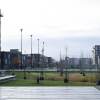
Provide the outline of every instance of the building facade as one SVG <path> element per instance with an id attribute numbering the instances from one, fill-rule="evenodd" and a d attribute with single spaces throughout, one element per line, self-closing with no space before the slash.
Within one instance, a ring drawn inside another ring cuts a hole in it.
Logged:
<path id="1" fill-rule="evenodd" d="M 8 52 L 4 52 L 6 51 L 1 52 L 1 55 L 0 55 L 2 59 L 1 60 L 1 64 L 0 69 L 26 69 L 41 68 L 52 68 L 56 66 L 56 62 L 55 61 L 52 57 L 48 57 L 41 54 L 21 54 L 21 52 L 17 49 L 12 49 Z M 22 60 L 22 64 L 21 62 Z"/>
<path id="2" fill-rule="evenodd" d="M 67 65 L 69 68 L 81 68 L 79 67 L 89 68 L 90 66 L 91 64 L 92 66 L 92 58 L 68 58 L 67 61 L 68 62 Z M 66 60 L 66 59 L 65 58 L 65 60 Z"/>
<path id="3" fill-rule="evenodd" d="M 11 49 L 10 52 L 10 58 L 11 68 L 14 69 L 18 69 L 22 68 L 21 63 L 21 51 L 20 53 L 18 49 Z"/>
<path id="4" fill-rule="evenodd" d="M 10 52 L 3 51 L 2 53 L 1 51 L 1 59 L 2 57 L 1 62 L 1 69 L 9 69 L 10 67 L 10 63 L 11 65 L 10 60 Z"/>
<path id="5" fill-rule="evenodd" d="M 93 54 L 93 64 L 100 64 L 100 45 L 95 45 L 93 48 L 93 52 L 92 50 Z"/>

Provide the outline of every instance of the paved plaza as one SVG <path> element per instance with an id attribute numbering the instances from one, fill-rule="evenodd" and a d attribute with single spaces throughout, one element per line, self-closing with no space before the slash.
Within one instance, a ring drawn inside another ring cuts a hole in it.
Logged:
<path id="1" fill-rule="evenodd" d="M 100 100 L 100 91 L 94 87 L 0 87 L 0 100 Z"/>

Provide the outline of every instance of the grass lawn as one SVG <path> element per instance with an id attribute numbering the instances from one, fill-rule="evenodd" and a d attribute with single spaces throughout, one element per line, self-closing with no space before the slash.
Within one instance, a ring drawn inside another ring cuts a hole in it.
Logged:
<path id="1" fill-rule="evenodd" d="M 40 82 L 40 84 L 38 84 L 37 85 L 36 80 L 14 80 L 16 81 L 11 81 L 1 84 L 0 86 L 95 86 L 95 83 L 85 82 L 71 82 L 65 83 L 62 81 L 57 81 L 45 80 Z"/>
<path id="2" fill-rule="evenodd" d="M 56 72 L 45 72 L 44 75 L 45 80 L 40 81 L 40 85 L 39 83 L 38 85 L 36 80 L 38 75 L 39 77 L 39 73 L 33 72 L 35 73 L 31 72 L 32 73 L 28 72 L 26 73 L 27 79 L 24 80 L 23 77 L 24 77 L 24 73 L 22 72 L 15 72 L 16 76 L 16 80 L 10 81 L 9 81 L 5 83 L 0 84 L 0 86 L 95 86 L 96 81 L 96 77 L 95 73 L 87 73 L 84 77 L 82 74 L 78 73 L 71 73 L 67 75 L 69 76 L 67 76 L 69 80 L 69 81 L 68 83 L 64 83 L 64 79 L 65 75 L 61 76 L 60 77 L 60 73 Z"/>

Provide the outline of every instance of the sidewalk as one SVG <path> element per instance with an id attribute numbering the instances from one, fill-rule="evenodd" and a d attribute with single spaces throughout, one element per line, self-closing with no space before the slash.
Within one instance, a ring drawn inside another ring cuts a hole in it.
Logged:
<path id="1" fill-rule="evenodd" d="M 16 78 L 16 76 L 14 75 L 8 75 L 6 76 L 0 77 L 0 83 L 5 82 L 11 80 L 15 80 Z"/>
<path id="2" fill-rule="evenodd" d="M 94 87 L 0 87 L 0 100 L 100 100 L 100 91 Z"/>

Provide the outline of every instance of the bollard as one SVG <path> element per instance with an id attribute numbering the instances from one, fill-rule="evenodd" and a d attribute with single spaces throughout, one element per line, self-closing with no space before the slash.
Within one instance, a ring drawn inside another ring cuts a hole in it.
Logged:
<path id="1" fill-rule="evenodd" d="M 64 83 L 68 83 L 68 79 L 66 77 L 64 80 Z"/>
<path id="2" fill-rule="evenodd" d="M 40 80 L 38 76 L 37 79 L 37 84 L 39 84 Z"/>

